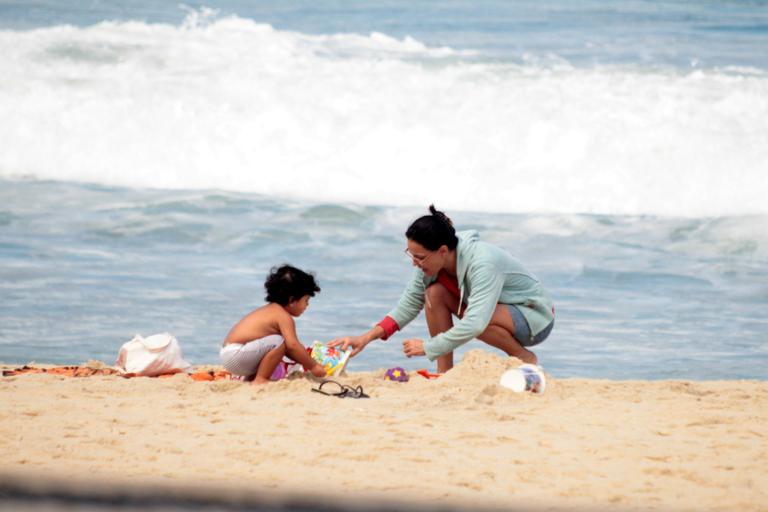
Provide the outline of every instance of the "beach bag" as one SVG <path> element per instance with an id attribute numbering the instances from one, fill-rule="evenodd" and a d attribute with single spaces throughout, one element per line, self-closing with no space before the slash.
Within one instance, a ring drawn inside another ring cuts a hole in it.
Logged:
<path id="1" fill-rule="evenodd" d="M 152 377 L 157 375 L 189 371 L 192 365 L 183 359 L 180 345 L 175 337 L 167 333 L 161 333 L 144 338 L 138 334 L 130 341 L 121 346 L 115 365 L 121 373 Z"/>

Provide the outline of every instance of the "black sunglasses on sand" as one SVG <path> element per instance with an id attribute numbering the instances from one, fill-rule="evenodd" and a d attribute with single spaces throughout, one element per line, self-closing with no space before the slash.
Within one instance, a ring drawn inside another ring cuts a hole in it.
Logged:
<path id="1" fill-rule="evenodd" d="M 323 380 L 317 388 L 312 388 L 312 391 L 329 396 L 333 396 L 341 398 L 369 398 L 371 397 L 364 392 L 362 386 L 353 387 L 348 385 L 342 384 L 333 380 Z"/>

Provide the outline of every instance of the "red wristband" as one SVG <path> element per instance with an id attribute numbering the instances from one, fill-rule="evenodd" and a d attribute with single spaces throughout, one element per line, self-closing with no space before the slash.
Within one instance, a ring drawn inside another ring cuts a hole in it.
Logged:
<path id="1" fill-rule="evenodd" d="M 385 316 L 377 325 L 383 328 L 384 332 L 384 337 L 383 335 L 382 340 L 386 340 L 393 334 L 399 330 L 400 328 L 395 320 L 389 316 Z"/>

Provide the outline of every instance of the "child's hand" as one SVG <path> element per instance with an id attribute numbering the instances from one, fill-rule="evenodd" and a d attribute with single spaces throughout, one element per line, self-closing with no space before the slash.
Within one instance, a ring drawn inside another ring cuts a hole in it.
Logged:
<path id="1" fill-rule="evenodd" d="M 324 377 L 326 376 L 326 372 L 325 368 L 321 365 L 319 364 L 315 364 L 310 370 L 312 374 L 316 377 Z"/>

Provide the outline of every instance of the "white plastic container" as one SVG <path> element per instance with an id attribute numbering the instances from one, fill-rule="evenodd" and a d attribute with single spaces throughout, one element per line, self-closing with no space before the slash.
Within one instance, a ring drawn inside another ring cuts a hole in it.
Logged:
<path id="1" fill-rule="evenodd" d="M 517 368 L 511 369 L 502 374 L 499 384 L 515 392 L 520 392 L 529 391 L 533 393 L 543 393 L 546 386 L 546 379 L 542 368 L 532 364 L 523 364 Z"/>

